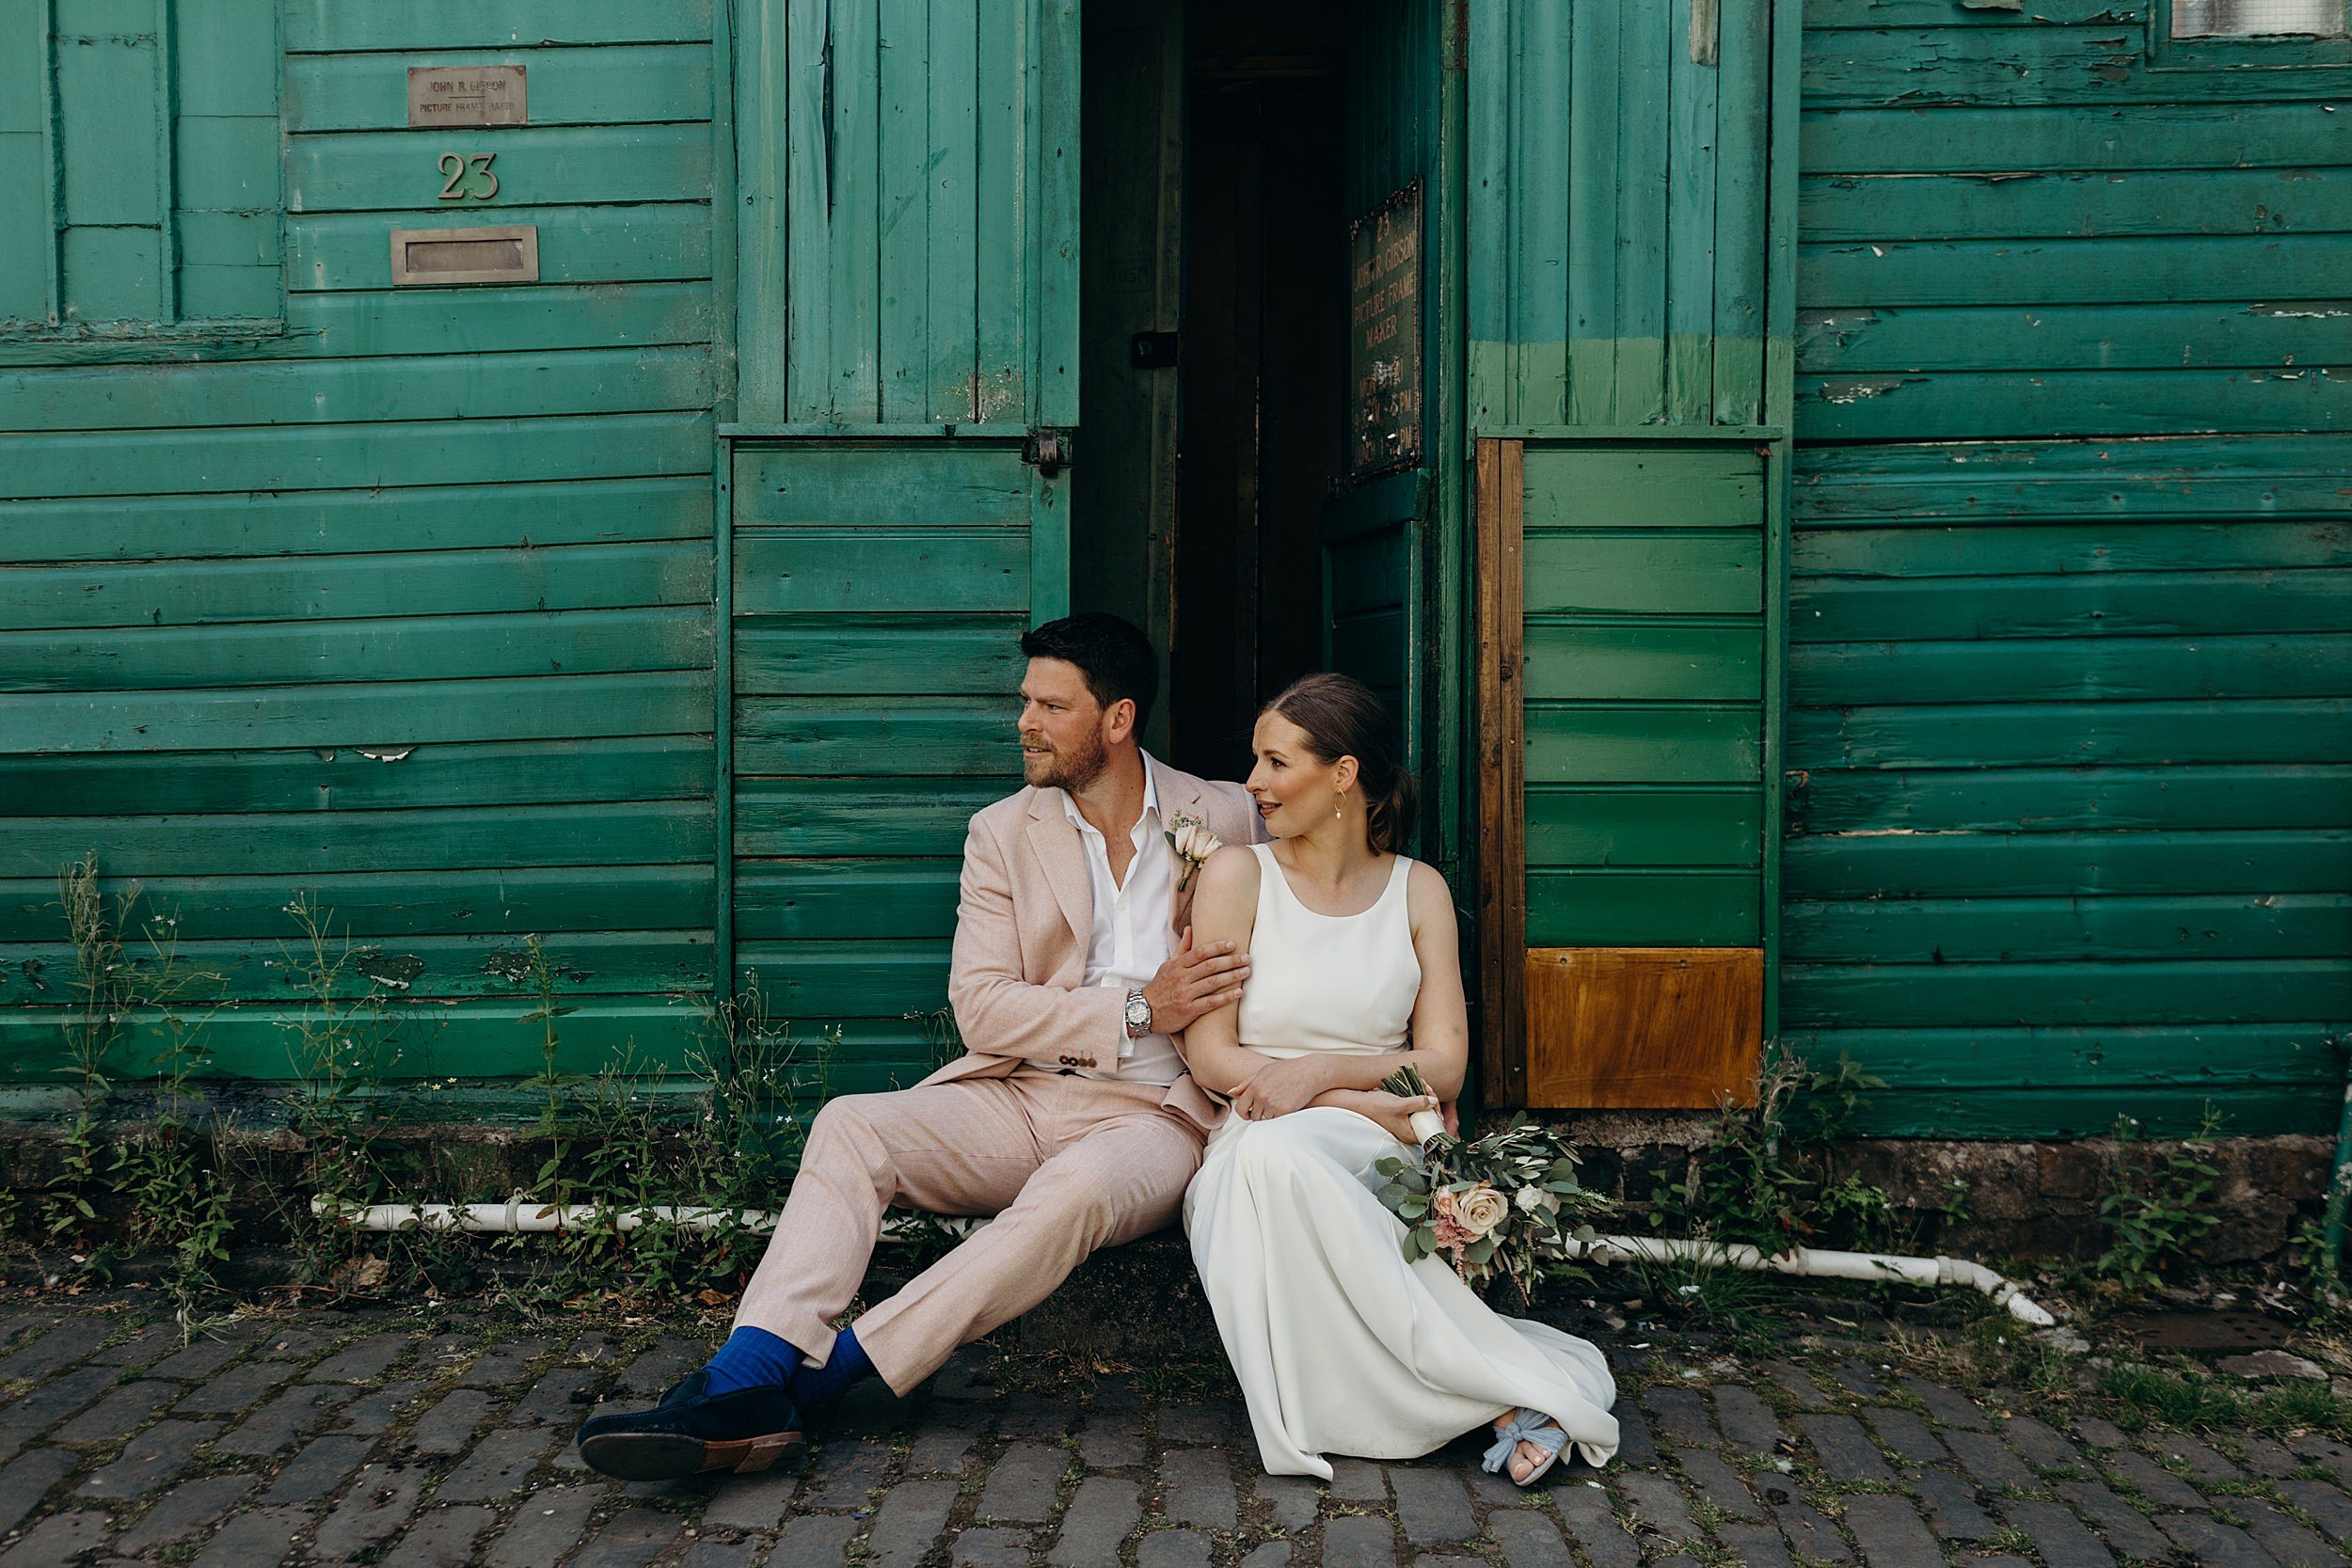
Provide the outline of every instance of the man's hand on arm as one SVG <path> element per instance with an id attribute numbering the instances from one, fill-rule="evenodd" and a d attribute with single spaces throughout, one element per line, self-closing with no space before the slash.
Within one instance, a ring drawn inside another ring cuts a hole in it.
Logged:
<path id="1" fill-rule="evenodd" d="M 1152 1011 L 1152 1030 L 1163 1034 L 1180 1033 L 1200 1016 L 1239 1001 L 1249 972 L 1249 957 L 1229 941 L 1196 946 L 1189 926 L 1184 931 L 1178 948 L 1142 989 Z"/>

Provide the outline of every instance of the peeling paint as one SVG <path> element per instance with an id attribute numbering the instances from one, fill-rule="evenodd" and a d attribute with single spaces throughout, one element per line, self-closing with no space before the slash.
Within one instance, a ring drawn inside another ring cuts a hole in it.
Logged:
<path id="1" fill-rule="evenodd" d="M 1820 837 L 1848 838 L 1866 838 L 1905 836 L 1946 836 L 1971 837 L 1975 831 L 1955 829 L 1927 830 L 1905 828 L 1843 830 L 1817 834 Z"/>
<path id="2" fill-rule="evenodd" d="M 1905 384 L 1902 377 L 1888 380 L 1831 382 L 1822 382 L 1820 393 L 1820 401 L 1836 404 L 1848 404 L 1899 389 Z"/>
<path id="3" fill-rule="evenodd" d="M 426 968 L 424 959 L 413 955 L 386 955 L 379 949 L 370 947 L 357 950 L 352 956 L 353 966 L 368 979 L 391 990 L 405 991 Z"/>
<path id="4" fill-rule="evenodd" d="M 403 761 L 413 753 L 416 748 L 412 746 L 396 750 L 374 751 L 364 748 L 358 749 L 358 754 L 368 759 L 389 764 Z"/>

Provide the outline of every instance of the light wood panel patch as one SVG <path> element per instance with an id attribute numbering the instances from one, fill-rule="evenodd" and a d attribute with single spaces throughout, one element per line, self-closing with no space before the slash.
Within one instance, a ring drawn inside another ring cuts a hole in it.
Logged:
<path id="1" fill-rule="evenodd" d="M 1762 948 L 1533 948 L 1526 952 L 1525 989 L 1528 1104 L 1541 1108 L 1708 1108 L 1724 1099 L 1751 1103 L 1760 1057 L 1764 965 Z"/>

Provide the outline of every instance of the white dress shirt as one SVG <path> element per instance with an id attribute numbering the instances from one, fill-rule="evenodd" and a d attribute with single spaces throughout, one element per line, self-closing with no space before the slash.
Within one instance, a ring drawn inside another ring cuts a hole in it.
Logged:
<path id="1" fill-rule="evenodd" d="M 1174 895 L 1175 856 L 1165 836 L 1150 758 L 1144 757 L 1146 790 L 1142 811 L 1130 835 L 1135 850 L 1123 887 L 1112 878 L 1105 837 L 1079 813 L 1073 799 L 1065 791 L 1065 814 L 1078 832 L 1085 853 L 1092 896 L 1092 914 L 1085 969 L 1085 985 L 1115 988 L 1122 993 L 1144 986 L 1170 956 L 1167 925 Z M 1186 1069 L 1169 1037 L 1162 1032 L 1129 1039 L 1120 1024 L 1119 1071 L 1086 1075 L 1160 1085 L 1172 1084 Z"/>

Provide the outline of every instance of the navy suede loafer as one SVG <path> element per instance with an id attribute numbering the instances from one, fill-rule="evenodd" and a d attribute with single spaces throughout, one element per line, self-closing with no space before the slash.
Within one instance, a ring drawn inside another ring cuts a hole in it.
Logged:
<path id="1" fill-rule="evenodd" d="M 594 1417 L 581 1427 L 578 1442 L 583 1462 L 599 1473 L 628 1481 L 664 1481 L 712 1471 L 755 1472 L 805 1452 L 806 1441 L 797 1405 L 781 1386 L 752 1387 L 716 1396 L 707 1393 L 710 1373 L 706 1368 L 675 1386 L 650 1411 Z"/>

